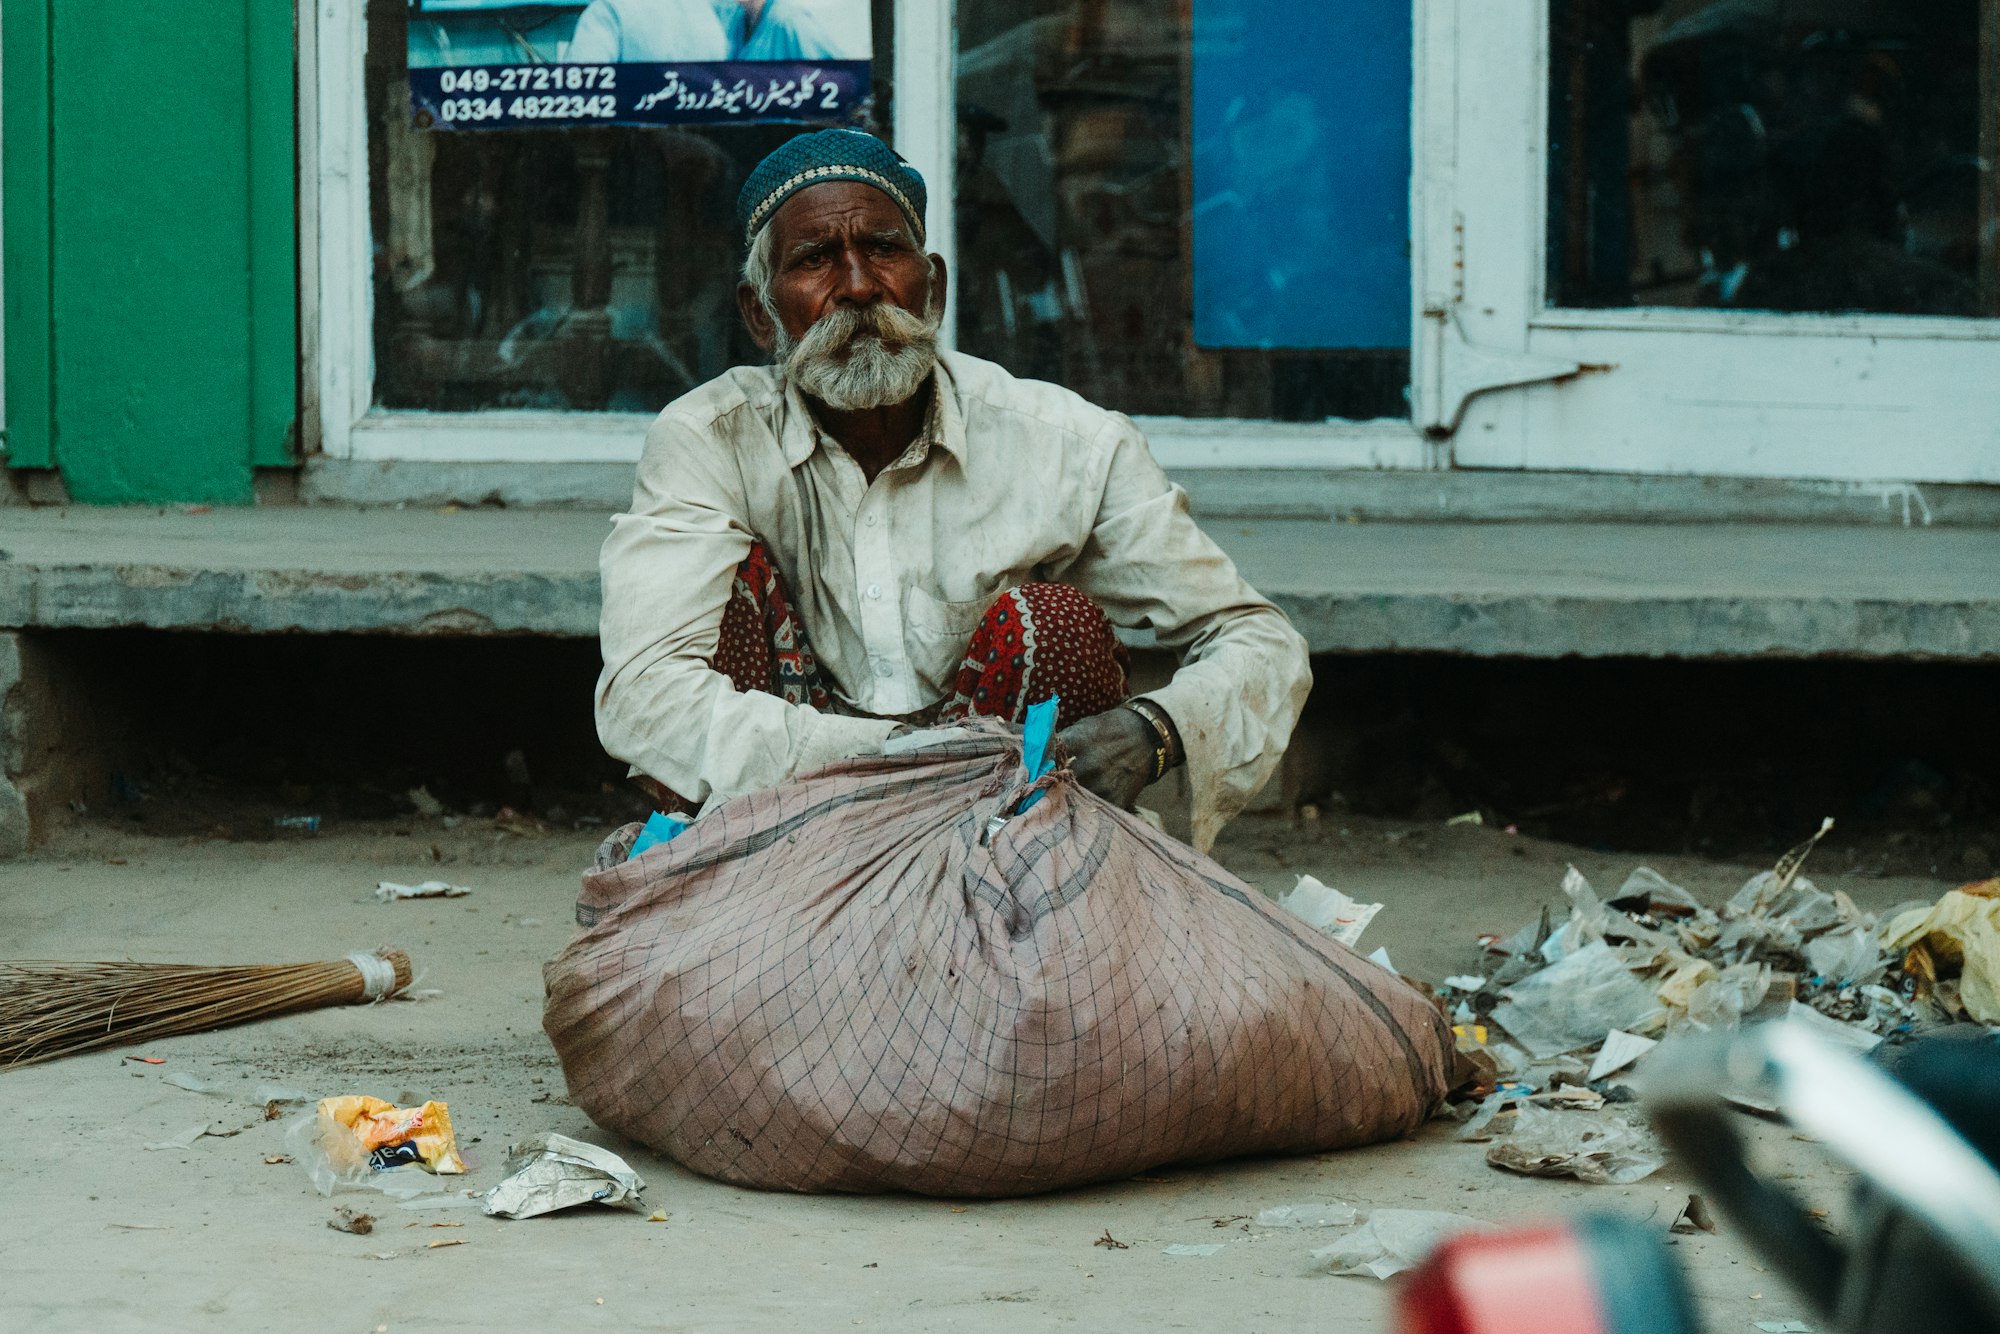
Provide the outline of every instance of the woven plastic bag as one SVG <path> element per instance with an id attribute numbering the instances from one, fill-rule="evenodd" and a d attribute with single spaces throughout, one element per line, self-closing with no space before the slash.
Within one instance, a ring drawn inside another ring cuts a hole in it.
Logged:
<path id="1" fill-rule="evenodd" d="M 1409 984 L 1284 914 L 1213 862 L 1078 787 L 1066 767 L 1030 782 L 1017 731 L 979 722 L 890 744 L 897 753 L 851 760 L 715 808 L 670 842 L 623 861 L 635 825 L 608 842 L 577 903 L 581 934 L 546 968 L 545 1027 L 562 1061 L 572 1101 L 596 1121 L 709 1176 L 758 1188 L 980 1196 L 1022 1194 L 1128 1175 L 1156 1165 L 1259 1153 L 1318 1151 L 1394 1138 L 1419 1124 L 1444 1093 L 1449 1034 L 1433 1006 Z"/>

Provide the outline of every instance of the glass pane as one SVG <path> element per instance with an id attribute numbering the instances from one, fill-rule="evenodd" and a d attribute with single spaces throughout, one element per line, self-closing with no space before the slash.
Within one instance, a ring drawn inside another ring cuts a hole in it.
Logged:
<path id="1" fill-rule="evenodd" d="M 367 84 L 370 125 L 371 222 L 375 245 L 375 400 L 384 407 L 461 411 L 491 408 L 651 412 L 733 366 L 765 360 L 741 326 L 734 297 L 743 251 L 733 209 L 742 181 L 763 155 L 802 129 L 788 125 L 674 129 L 627 128 L 430 132 L 412 128 L 406 74 L 408 0 L 369 0 Z M 518 58 L 553 58 L 583 8 L 581 3 L 472 14 L 454 30 L 461 41 L 482 41 L 465 23 L 491 25 L 485 42 Z M 887 0 L 877 0 L 874 79 L 879 107 L 892 72 Z"/>
<path id="2" fill-rule="evenodd" d="M 1341 6 L 1275 6 L 1255 0 L 958 0 L 958 270 L 955 292 L 961 347 L 1027 376 L 1059 382 L 1106 406 L 1132 413 L 1306 419 L 1407 416 L 1408 336 L 1409 0 L 1356 0 Z"/>
<path id="3" fill-rule="evenodd" d="M 2000 148 L 2000 0 L 1552 0 L 1549 283 L 1552 304 L 1582 307 L 1663 306 L 1958 316 L 1996 315 L 1994 159 Z"/>

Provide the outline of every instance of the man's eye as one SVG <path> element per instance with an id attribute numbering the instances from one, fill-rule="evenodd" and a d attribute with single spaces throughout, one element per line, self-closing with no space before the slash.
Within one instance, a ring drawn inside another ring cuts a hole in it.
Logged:
<path id="1" fill-rule="evenodd" d="M 794 267 L 802 269 L 813 269 L 824 267 L 827 262 L 827 256 L 819 253 L 802 256 L 796 261 Z"/>

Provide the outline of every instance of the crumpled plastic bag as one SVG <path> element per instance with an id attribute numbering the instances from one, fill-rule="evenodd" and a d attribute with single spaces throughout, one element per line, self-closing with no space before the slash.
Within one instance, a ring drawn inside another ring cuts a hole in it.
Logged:
<path id="1" fill-rule="evenodd" d="M 1526 1175 L 1550 1177 L 1571 1176 L 1590 1184 L 1633 1184 L 1662 1167 L 1664 1157 L 1645 1132 L 1614 1116 L 1602 1113 L 1553 1110 L 1525 1102 L 1518 1110 L 1511 1134 L 1488 1148 L 1487 1161 L 1492 1166 Z"/>
<path id="2" fill-rule="evenodd" d="M 415 1192 L 392 1188 L 388 1178 L 402 1177 L 407 1170 L 439 1175 L 463 1174 L 467 1169 L 457 1150 L 447 1104 L 433 1100 L 414 1108 L 400 1108 L 380 1099 L 361 1094 L 322 1098 L 312 1112 L 296 1119 L 286 1135 L 295 1155 L 322 1195 L 331 1195 L 338 1186 L 374 1186 L 400 1196 Z"/>
<path id="3" fill-rule="evenodd" d="M 1887 961 L 1873 933 L 1857 926 L 1825 933 L 1806 943 L 1804 954 L 1813 974 L 1841 986 L 1868 986 L 1880 982 L 1886 972 Z"/>
<path id="4" fill-rule="evenodd" d="M 1470 1216 L 1446 1212 L 1393 1209 L 1373 1209 L 1362 1226 L 1328 1246 L 1312 1251 L 1312 1258 L 1325 1264 L 1332 1273 L 1340 1275 L 1362 1275 L 1383 1279 L 1421 1264 L 1440 1243 L 1467 1231 L 1492 1231 L 1492 1225 Z"/>
<path id="5" fill-rule="evenodd" d="M 1599 939 L 1507 988 L 1504 1000 L 1489 1017 L 1539 1061 L 1597 1044 L 1613 1029 L 1638 1030 L 1660 1009 L 1651 988 L 1634 974 L 1613 948 Z"/>
<path id="6" fill-rule="evenodd" d="M 1882 944 L 1891 951 L 1923 952 L 1926 957 L 1908 959 L 1905 969 L 1911 973 L 1941 979 L 1959 973 L 1959 1000 L 1968 1014 L 1981 1023 L 2000 1024 L 2000 878 L 1970 885 L 1948 892 L 1928 909 L 1914 909 L 1898 915 L 1882 932 Z"/>

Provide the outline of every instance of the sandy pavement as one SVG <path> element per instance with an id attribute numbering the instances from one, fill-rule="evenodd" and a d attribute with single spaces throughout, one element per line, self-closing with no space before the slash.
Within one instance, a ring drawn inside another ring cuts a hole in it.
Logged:
<path id="1" fill-rule="evenodd" d="M 1437 1122 L 1409 1142 L 1311 1158 L 1161 1170 L 1140 1180 L 1011 1202 L 776 1196 L 717 1185 L 597 1130 L 563 1100 L 560 1071 L 540 1028 L 540 964 L 566 941 L 577 874 L 597 841 L 591 831 L 517 839 L 478 824 L 402 822 L 266 843 L 151 841 L 108 826 L 85 826 L 34 858 L 0 864 L 0 957 L 265 962 L 327 958 L 386 942 L 408 948 L 435 1000 L 326 1011 L 130 1049 L 167 1063 L 129 1063 L 124 1047 L 0 1075 L 0 1327 L 11 1330 L 392 1330 L 1146 1329 L 1379 1331 L 1388 1329 L 1387 1290 L 1373 1280 L 1316 1275 L 1308 1254 L 1335 1234 L 1249 1229 L 1242 1218 L 1270 1205 L 1309 1201 L 1451 1210 L 1502 1223 L 1597 1207 L 1649 1220 L 1664 1233 L 1688 1189 L 1675 1166 L 1631 1187 L 1595 1187 L 1502 1175 Z M 1273 891 L 1303 870 L 1386 906 L 1363 945 L 1385 945 L 1404 971 L 1436 977 L 1467 967 L 1477 931 L 1509 931 L 1553 897 L 1565 862 L 1614 887 L 1636 860 L 1467 829 L 1329 816 L 1315 824 L 1239 821 L 1220 853 L 1232 870 Z M 374 1192 L 319 1197 L 298 1166 L 264 1163 L 286 1147 L 251 1096 L 266 1080 L 312 1091 L 446 1098 L 478 1188 L 497 1180 L 508 1142 L 547 1129 L 612 1144 L 648 1179 L 647 1201 L 669 1219 L 595 1208 L 515 1223 L 464 1210 L 406 1209 Z M 1676 1238 L 1714 1332 L 1806 1313 L 1727 1226 L 1720 1235 Z M 1755 1137 L 1841 1225 L 1841 1177 L 1785 1131 L 1759 1124 Z M 1712 902 L 1733 891 L 1751 868 L 1663 857 L 1650 862 Z M 431 876 L 471 886 L 463 900 L 382 905 L 369 896 L 375 881 Z M 1941 891 L 1934 881 L 1827 878 L 1873 907 Z M 181 1150 L 144 1148 L 204 1121 L 246 1129 Z M 365 1237 L 328 1229 L 335 1202 L 375 1212 L 377 1229 Z M 176 1070 L 218 1082 L 240 1096 L 204 1096 L 164 1082 Z M 1168 1257 L 1164 1245 L 1226 1242 L 1212 1257 Z M 1129 1250 L 1092 1245 L 1106 1230 Z"/>

